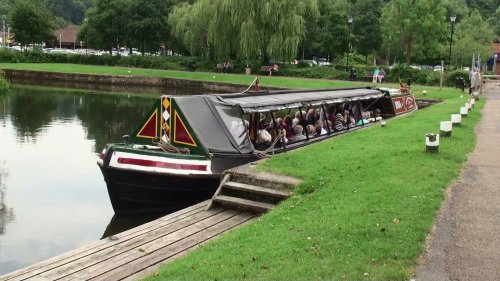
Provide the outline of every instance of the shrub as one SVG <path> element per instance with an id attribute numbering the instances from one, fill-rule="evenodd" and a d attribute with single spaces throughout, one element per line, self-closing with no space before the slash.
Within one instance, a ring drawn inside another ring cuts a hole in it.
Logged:
<path id="1" fill-rule="evenodd" d="M 445 81 L 444 80 L 445 85 L 450 86 L 456 86 L 457 80 L 460 77 L 464 79 L 465 79 L 465 83 L 468 84 L 470 83 L 469 74 L 467 71 L 460 70 L 456 70 L 446 74 Z"/>
<path id="2" fill-rule="evenodd" d="M 1 74 L 0 75 L 0 94 L 4 94 L 8 92 L 10 89 L 10 83 L 3 73 Z"/>

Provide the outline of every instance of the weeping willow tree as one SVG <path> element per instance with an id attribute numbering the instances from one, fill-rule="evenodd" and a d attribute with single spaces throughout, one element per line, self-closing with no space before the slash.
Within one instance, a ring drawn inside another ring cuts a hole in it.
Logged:
<path id="1" fill-rule="evenodd" d="M 248 60 L 259 58 L 265 60 L 272 58 L 279 60 L 290 60 L 296 56 L 299 44 L 304 38 L 306 31 L 304 16 L 309 10 L 317 10 L 317 0 L 201 0 L 192 5 L 184 4 L 176 8 L 169 17 L 169 23 L 175 36 L 180 37 L 193 54 L 206 54 L 209 50 L 213 51 L 214 56 L 220 59 L 231 57 Z"/>

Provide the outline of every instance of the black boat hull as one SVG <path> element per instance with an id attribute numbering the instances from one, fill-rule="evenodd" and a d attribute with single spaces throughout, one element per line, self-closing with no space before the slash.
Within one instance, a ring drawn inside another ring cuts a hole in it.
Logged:
<path id="1" fill-rule="evenodd" d="M 117 215 L 129 215 L 153 213 L 170 213 L 200 202 L 212 197 L 218 187 L 221 177 L 209 175 L 192 177 L 194 176 L 162 175 L 137 171 L 125 170 L 108 167 L 105 168 L 101 167 L 107 186 L 108 193 L 114 210 Z"/>

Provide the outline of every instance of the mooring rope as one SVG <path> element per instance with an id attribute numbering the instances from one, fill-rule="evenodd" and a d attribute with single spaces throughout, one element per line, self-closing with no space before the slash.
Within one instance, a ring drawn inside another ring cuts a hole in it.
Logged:
<path id="1" fill-rule="evenodd" d="M 259 79 L 258 75 L 257 77 L 256 75 L 255 79 L 254 79 L 246 90 L 240 93 L 240 94 L 244 94 L 245 93 L 253 86 L 257 79 Z"/>
<path id="2" fill-rule="evenodd" d="M 165 152 L 180 154 L 190 154 L 190 150 L 187 148 L 178 148 L 174 146 L 168 141 L 163 140 L 163 138 L 160 138 L 158 142 L 155 142 L 153 138 L 152 142 L 157 145 Z M 161 122 L 163 131 L 167 132 L 166 127 L 166 123 L 167 122 L 163 121 Z"/>

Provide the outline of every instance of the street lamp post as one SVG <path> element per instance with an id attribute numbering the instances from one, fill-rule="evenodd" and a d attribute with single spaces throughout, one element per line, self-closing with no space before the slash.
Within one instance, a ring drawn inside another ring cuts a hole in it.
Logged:
<path id="1" fill-rule="evenodd" d="M 76 48 L 76 26 L 73 26 L 73 30 L 74 44 L 74 51 Z"/>
<path id="2" fill-rule="evenodd" d="M 59 30 L 59 41 L 60 45 L 59 43 L 59 48 L 62 49 L 62 32 L 63 31 Z"/>
<path id="3" fill-rule="evenodd" d="M 347 63 L 347 71 L 349 71 L 349 60 L 351 48 L 350 38 L 351 30 L 351 26 L 353 22 L 353 18 L 350 15 L 347 21 L 348 25 L 348 46 Z"/>
<path id="4" fill-rule="evenodd" d="M 89 29 L 87 23 L 87 18 L 84 18 L 84 22 L 86 27 L 85 30 L 85 54 L 87 57 L 88 53 L 88 34 L 87 34 Z"/>
<path id="5" fill-rule="evenodd" d="M 7 24 L 7 34 L 6 41 L 8 47 L 10 43 L 10 24 Z"/>
<path id="6" fill-rule="evenodd" d="M 2 15 L 2 45 L 5 46 L 5 15 Z"/>
<path id="7" fill-rule="evenodd" d="M 456 15 L 452 15 L 450 16 L 451 26 L 450 45 L 449 50 L 449 57 L 448 59 L 450 67 L 451 65 L 451 56 L 453 40 L 454 26 L 455 21 L 456 19 Z"/>

